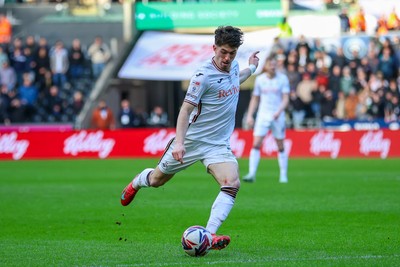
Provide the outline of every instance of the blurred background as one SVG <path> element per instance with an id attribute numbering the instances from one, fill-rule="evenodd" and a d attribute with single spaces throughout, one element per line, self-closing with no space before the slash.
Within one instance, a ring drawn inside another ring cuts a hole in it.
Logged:
<path id="1" fill-rule="evenodd" d="M 258 74 L 266 57 L 273 54 L 278 61 L 278 70 L 288 75 L 291 87 L 290 104 L 286 111 L 288 128 L 299 129 L 319 129 L 323 128 L 346 129 L 398 129 L 400 112 L 399 100 L 400 24 L 400 0 L 326 0 L 194 1 L 126 1 L 88 0 L 60 1 L 19 1 L 5 0 L 0 3 L 0 81 L 1 85 L 0 116 L 0 130 L 15 127 L 61 126 L 67 129 L 109 129 L 151 127 L 173 127 L 191 75 L 201 61 L 210 56 L 213 32 L 217 26 L 230 24 L 241 28 L 245 33 L 245 42 L 238 56 L 239 61 L 244 63 L 250 52 L 259 49 L 261 58 Z M 242 122 L 248 105 L 255 75 L 242 86 L 235 127 L 247 129 Z"/>

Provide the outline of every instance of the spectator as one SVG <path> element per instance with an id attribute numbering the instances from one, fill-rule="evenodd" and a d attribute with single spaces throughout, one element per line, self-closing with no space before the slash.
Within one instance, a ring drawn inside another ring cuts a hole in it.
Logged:
<path id="1" fill-rule="evenodd" d="M 294 65 L 295 69 L 297 69 L 298 63 L 298 55 L 296 50 L 295 49 L 291 49 L 293 50 L 290 50 L 287 57 L 287 61 L 286 64 L 289 65 Z"/>
<path id="2" fill-rule="evenodd" d="M 382 72 L 384 79 L 389 80 L 391 79 L 396 78 L 398 67 L 398 65 L 395 58 L 391 52 L 391 51 L 389 47 L 384 47 L 382 51 L 382 55 L 379 57 L 378 70 Z"/>
<path id="3" fill-rule="evenodd" d="M 350 58 L 348 61 L 347 67 L 348 66 L 350 68 L 351 76 L 354 77 L 356 76 L 357 68 L 361 66 L 361 60 L 359 56 L 359 51 L 356 49 L 355 48 L 352 52 L 351 60 Z"/>
<path id="4" fill-rule="evenodd" d="M 80 40 L 76 38 L 72 41 L 72 45 L 69 51 L 70 75 L 71 79 L 78 79 L 82 77 L 84 71 L 85 61 L 85 56 L 82 49 Z"/>
<path id="5" fill-rule="evenodd" d="M 7 54 L 2 46 L 0 46 L 0 66 L 3 66 L 3 62 L 8 61 L 9 61 L 9 59 L 8 54 Z"/>
<path id="6" fill-rule="evenodd" d="M 372 92 L 371 95 L 371 102 L 368 107 L 367 112 L 371 119 L 375 119 L 384 118 L 384 103 L 381 98 L 378 92 Z"/>
<path id="7" fill-rule="evenodd" d="M 101 99 L 98 103 L 97 107 L 95 109 L 92 114 L 91 126 L 95 129 L 106 130 L 110 130 L 115 129 L 115 120 L 114 115 L 112 111 L 107 105 L 106 101 Z"/>
<path id="8" fill-rule="evenodd" d="M 376 92 L 384 87 L 384 83 L 382 79 L 383 75 L 379 72 L 375 74 L 374 73 L 370 75 L 370 78 L 368 82 L 368 85 L 371 91 L 372 92 Z"/>
<path id="9" fill-rule="evenodd" d="M 398 36 L 394 36 L 392 40 L 393 47 L 395 52 L 394 53 L 395 58 L 396 56 L 396 60 L 399 64 L 400 62 L 400 35 Z"/>
<path id="10" fill-rule="evenodd" d="M 351 75 L 351 71 L 349 66 L 345 66 L 342 71 L 342 76 L 340 80 L 340 91 L 341 91 L 345 94 L 346 98 L 350 91 L 353 86 L 353 82 L 354 80 L 352 76 Z"/>
<path id="11" fill-rule="evenodd" d="M 292 120 L 293 128 L 297 129 L 301 128 L 305 118 L 306 114 L 305 110 L 305 106 L 301 99 L 298 97 L 296 91 L 290 91 L 289 97 L 289 101 L 288 110 L 291 116 Z"/>
<path id="12" fill-rule="evenodd" d="M 20 99 L 17 95 L 16 91 L 12 90 L 8 92 L 10 99 L 10 104 L 8 112 L 9 116 L 9 119 L 11 123 L 19 123 L 26 122 L 26 115 L 25 106 L 23 106 Z"/>
<path id="13" fill-rule="evenodd" d="M 119 122 L 122 128 L 131 128 L 136 126 L 135 124 L 137 121 L 136 116 L 132 109 L 131 109 L 129 100 L 125 99 L 124 98 L 121 102 L 121 106 L 118 117 L 119 118 Z"/>
<path id="14" fill-rule="evenodd" d="M 305 70 L 309 75 L 310 73 L 311 78 L 314 79 L 316 78 L 317 74 L 317 69 L 314 62 L 313 61 L 309 61 L 311 62 L 308 62 L 306 66 L 306 70 Z"/>
<path id="15" fill-rule="evenodd" d="M 324 68 L 319 70 L 315 78 L 316 81 L 318 86 L 323 85 L 326 87 L 328 86 L 329 82 L 329 80 L 328 69 Z"/>
<path id="16" fill-rule="evenodd" d="M 35 52 L 37 56 L 38 50 L 42 48 L 46 49 L 48 55 L 49 53 L 49 49 L 50 51 L 47 39 L 44 37 L 40 37 L 38 43 L 36 51 Z"/>
<path id="17" fill-rule="evenodd" d="M 78 116 L 82 109 L 84 105 L 84 100 L 83 95 L 81 91 L 75 91 L 73 95 L 73 99 L 71 104 L 71 108 L 73 112 L 73 120 L 75 120 L 76 116 Z"/>
<path id="18" fill-rule="evenodd" d="M 270 54 L 270 56 L 275 56 L 279 53 L 277 52 L 283 51 L 285 50 L 284 46 L 281 41 L 281 40 L 278 36 L 274 38 L 273 43 L 271 47 Z"/>
<path id="19" fill-rule="evenodd" d="M 376 73 L 378 71 L 379 59 L 377 56 L 377 55 L 373 50 L 369 50 L 367 55 L 368 63 L 369 68 L 370 66 L 371 71 L 369 75 L 372 73 Z"/>
<path id="20" fill-rule="evenodd" d="M 10 98 L 8 93 L 9 91 L 7 87 L 8 86 L 1 86 L 0 97 L 0 123 L 9 124 L 10 122 L 9 114 L 8 113 L 10 106 L 11 99 Z"/>
<path id="21" fill-rule="evenodd" d="M 387 91 L 391 92 L 393 96 L 395 96 L 400 97 L 400 90 L 398 85 L 397 84 L 396 79 L 391 79 L 389 82 L 388 87 L 387 85 L 386 91 Z"/>
<path id="22" fill-rule="evenodd" d="M 0 14 L 0 45 L 6 48 L 7 48 L 11 41 L 12 33 L 12 26 L 10 22 L 7 17 L 3 14 Z"/>
<path id="23" fill-rule="evenodd" d="M 312 116 L 311 104 L 312 98 L 312 91 L 316 89 L 317 88 L 317 84 L 315 80 L 311 79 L 311 78 L 310 74 L 306 73 L 304 73 L 302 79 L 299 83 L 296 89 L 296 93 L 299 98 L 301 99 L 304 104 L 306 113 L 306 117 L 308 117 Z"/>
<path id="24" fill-rule="evenodd" d="M 346 7 L 342 7 L 341 11 L 339 15 L 341 31 L 342 33 L 346 33 L 350 31 L 350 20 L 348 14 L 347 8 Z"/>
<path id="25" fill-rule="evenodd" d="M 389 15 L 388 14 L 387 22 L 387 26 L 388 30 L 394 31 L 395 30 L 400 30 L 400 19 L 396 12 L 396 8 L 394 6 L 393 8 Z"/>
<path id="26" fill-rule="evenodd" d="M 317 85 L 317 87 L 313 88 L 312 93 L 311 91 L 312 96 L 311 105 L 311 109 L 313 113 L 313 116 L 318 119 L 321 119 L 321 110 L 322 100 L 324 96 L 324 95 L 327 90 L 325 85 L 321 84 L 322 85 Z"/>
<path id="27" fill-rule="evenodd" d="M 23 80 L 22 79 L 23 74 L 29 69 L 27 65 L 27 60 L 24 54 L 23 53 L 22 48 L 16 47 L 15 47 L 11 55 L 10 56 L 10 61 L 11 65 L 14 69 L 16 74 L 17 82 L 18 85 L 22 84 Z"/>
<path id="28" fill-rule="evenodd" d="M 309 56 L 309 54 L 307 46 L 299 46 L 298 51 L 297 49 L 298 57 L 298 62 L 296 62 L 298 66 L 306 67 L 306 66 L 311 60 Z"/>
<path id="29" fill-rule="evenodd" d="M 340 68 L 341 70 L 346 64 L 347 66 L 347 60 L 344 54 L 343 49 L 342 47 L 338 47 L 336 50 L 335 54 L 333 55 L 332 60 L 331 66 L 333 66 L 338 65 Z"/>
<path id="30" fill-rule="evenodd" d="M 148 115 L 141 106 L 139 106 L 135 108 L 134 112 L 136 115 L 135 126 L 138 127 L 143 127 L 147 126 Z"/>
<path id="31" fill-rule="evenodd" d="M 333 98 L 332 92 L 328 90 L 326 90 L 323 95 L 323 97 L 321 100 L 321 117 L 324 121 L 332 119 L 335 117 L 336 109 L 335 111 L 336 106 L 336 102 Z"/>
<path id="32" fill-rule="evenodd" d="M 324 49 L 320 50 L 318 50 L 314 52 L 314 55 L 316 67 L 318 69 L 330 69 L 332 64 L 332 58 L 326 53 Z"/>
<path id="33" fill-rule="evenodd" d="M 42 92 L 44 88 L 46 88 L 45 83 L 46 85 L 46 73 L 50 73 L 50 59 L 48 54 L 48 50 L 44 47 L 40 47 L 38 50 L 37 55 L 35 61 L 36 63 L 35 70 L 36 75 L 36 79 L 39 83 L 40 89 Z"/>
<path id="34" fill-rule="evenodd" d="M 336 102 L 336 109 L 335 107 L 336 112 L 335 114 L 336 118 L 341 119 L 345 119 L 346 115 L 346 111 L 345 107 L 346 99 L 347 99 L 345 96 L 343 92 L 339 92 L 338 98 Z M 353 90 L 352 90 L 353 92 L 355 91 Z"/>
<path id="35" fill-rule="evenodd" d="M 358 92 L 362 90 L 362 89 L 367 87 L 368 85 L 368 80 L 367 75 L 363 68 L 361 67 L 357 69 L 357 75 L 354 81 L 353 82 L 353 86 L 356 92 Z"/>
<path id="36" fill-rule="evenodd" d="M 282 20 L 282 22 L 278 23 L 278 27 L 280 30 L 279 37 L 291 37 L 292 35 L 292 29 L 290 25 L 287 21 L 287 17 L 285 15 Z"/>
<path id="37" fill-rule="evenodd" d="M 350 18 L 350 23 L 351 31 L 354 33 L 366 32 L 366 21 L 364 9 L 361 6 L 358 11 Z"/>
<path id="38" fill-rule="evenodd" d="M 31 73 L 30 74 L 34 79 L 35 75 L 36 61 L 34 54 L 33 55 L 30 48 L 25 47 L 23 51 L 24 55 L 26 59 L 26 68 L 25 72 Z"/>
<path id="39" fill-rule="evenodd" d="M 381 14 L 377 21 L 376 33 L 380 36 L 380 35 L 384 35 L 388 33 L 389 30 L 388 29 L 387 25 L 386 16 L 385 14 Z"/>
<path id="40" fill-rule="evenodd" d="M 334 65 L 332 69 L 331 73 L 328 78 L 328 84 L 327 88 L 329 91 L 330 89 L 333 94 L 334 99 L 336 99 L 338 98 L 338 94 L 340 90 L 341 84 L 340 86 L 341 76 L 341 69 L 339 65 Z"/>
<path id="41" fill-rule="evenodd" d="M 24 105 L 26 113 L 26 117 L 28 120 L 32 119 L 35 112 L 36 112 L 36 108 L 35 108 L 38 96 L 38 91 L 37 87 L 33 84 L 32 76 L 28 73 L 24 73 L 23 78 L 23 82 L 18 89 L 21 101 L 21 104 Z"/>
<path id="42" fill-rule="evenodd" d="M 149 126 L 156 127 L 167 127 L 169 126 L 168 117 L 167 113 L 165 112 L 161 106 L 155 106 L 150 114 L 150 116 L 148 119 L 147 123 Z"/>
<path id="43" fill-rule="evenodd" d="M 385 121 L 389 122 L 399 120 L 400 118 L 400 112 L 399 97 L 395 95 L 394 95 L 390 98 L 390 102 L 387 102 L 385 105 Z"/>
<path id="44" fill-rule="evenodd" d="M 368 57 L 362 57 L 360 61 L 360 66 L 357 68 L 356 73 L 356 77 L 361 69 L 365 74 L 366 79 L 368 79 L 368 78 L 372 72 L 372 68 L 369 64 L 369 62 Z"/>
<path id="45" fill-rule="evenodd" d="M 300 49 L 303 48 L 304 54 L 305 57 L 310 58 L 311 49 L 309 44 L 304 35 L 300 35 L 300 36 L 297 43 L 296 48 L 297 53 L 300 55 Z"/>
<path id="46" fill-rule="evenodd" d="M 30 54 L 34 56 L 36 54 L 38 47 L 35 39 L 34 36 L 30 35 L 29 35 L 25 38 L 25 42 L 24 49 L 25 51 L 30 50 Z"/>
<path id="47" fill-rule="evenodd" d="M 59 41 L 57 41 L 54 47 L 50 53 L 50 66 L 52 74 L 53 84 L 57 85 L 60 88 L 64 88 L 64 85 L 67 81 L 67 75 L 66 75 L 69 68 L 68 52 L 67 51 L 64 47 L 64 46 L 63 42 Z"/>
<path id="48" fill-rule="evenodd" d="M 43 102 L 43 105 L 48 115 L 46 120 L 49 122 L 61 122 L 63 113 L 65 104 L 63 99 L 60 96 L 59 88 L 55 85 L 54 85 L 52 86 L 51 86 Z"/>
<path id="49" fill-rule="evenodd" d="M 10 66 L 8 61 L 4 61 L 2 65 L 2 68 L 0 68 L 0 78 L 1 86 L 7 86 L 7 87 L 9 91 L 14 89 L 16 86 L 17 82 L 17 78 L 15 70 Z"/>
<path id="50" fill-rule="evenodd" d="M 395 109 L 398 104 L 398 101 L 394 103 L 393 102 L 393 95 L 390 91 L 386 91 L 384 95 L 384 97 L 385 97 L 383 101 L 384 103 L 384 119 L 386 122 L 390 122 L 396 120 L 397 120 L 397 118 L 395 114 Z"/>
<path id="51" fill-rule="evenodd" d="M 109 48 L 103 41 L 102 37 L 98 36 L 97 36 L 94 41 L 90 46 L 88 50 L 88 54 L 90 59 L 92 63 L 92 72 L 95 79 L 97 79 L 100 75 L 104 69 L 106 64 L 109 60 L 111 57 L 111 53 Z"/>
<path id="52" fill-rule="evenodd" d="M 296 70 L 296 66 L 292 63 L 287 65 L 287 69 L 286 74 L 289 80 L 289 84 L 290 88 L 291 91 L 295 91 L 298 85 L 301 80 L 301 76 L 299 72 Z"/>
<path id="53" fill-rule="evenodd" d="M 357 107 L 359 103 L 359 98 L 355 90 L 351 89 L 349 93 L 345 100 L 345 108 L 344 106 L 345 112 L 345 119 L 354 120 L 352 119 L 357 119 Z"/>

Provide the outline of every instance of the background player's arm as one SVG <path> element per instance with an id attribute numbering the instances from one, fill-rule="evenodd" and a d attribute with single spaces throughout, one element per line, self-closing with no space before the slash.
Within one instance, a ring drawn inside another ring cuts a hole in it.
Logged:
<path id="1" fill-rule="evenodd" d="M 240 71 L 239 81 L 240 79 L 240 84 L 247 80 L 253 73 L 250 68 L 247 68 Z M 257 54 L 260 52 L 258 51 L 256 52 L 254 52 L 249 58 L 249 65 L 253 65 L 257 68 L 259 63 L 259 59 L 257 56 Z"/>
<path id="2" fill-rule="evenodd" d="M 185 153 L 185 151 L 184 142 L 187 131 L 189 125 L 189 121 L 190 115 L 194 108 L 195 107 L 191 104 L 186 102 L 183 102 L 183 103 L 178 116 L 177 121 L 176 131 L 175 144 L 172 154 L 175 160 L 179 161 L 183 164 L 183 157 Z"/>
<path id="3" fill-rule="evenodd" d="M 249 106 L 247 116 L 246 121 L 249 127 L 252 128 L 254 124 L 254 114 L 258 106 L 260 100 L 260 96 L 252 95 Z"/>
<path id="4" fill-rule="evenodd" d="M 289 95 L 288 93 L 284 93 L 282 96 L 282 100 L 280 105 L 277 111 L 274 115 L 274 119 L 277 119 L 281 113 L 282 111 L 283 113 L 286 108 L 289 102 Z"/>

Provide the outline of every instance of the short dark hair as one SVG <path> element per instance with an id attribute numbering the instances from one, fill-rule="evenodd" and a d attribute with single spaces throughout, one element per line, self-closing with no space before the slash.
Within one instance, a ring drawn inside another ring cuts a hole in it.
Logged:
<path id="1" fill-rule="evenodd" d="M 220 46 L 224 45 L 228 45 L 233 48 L 237 48 L 241 45 L 243 44 L 243 32 L 238 28 L 231 26 L 219 26 L 215 31 L 215 45 Z"/>

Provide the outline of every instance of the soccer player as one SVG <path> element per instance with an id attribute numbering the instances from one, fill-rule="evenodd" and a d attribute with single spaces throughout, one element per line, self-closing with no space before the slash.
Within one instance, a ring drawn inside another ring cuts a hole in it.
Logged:
<path id="1" fill-rule="evenodd" d="M 215 31 L 215 41 L 213 45 L 214 57 L 206 61 L 195 73 L 192 77 L 177 119 L 176 135 L 166 147 L 164 154 L 155 168 L 147 168 L 137 175 L 126 187 L 122 192 L 121 201 L 122 206 L 129 205 L 139 190 L 146 187 L 158 187 L 163 185 L 167 182 L 177 173 L 185 169 L 200 160 L 209 173 L 213 176 L 220 186 L 220 191 L 212 206 L 210 216 L 206 227 L 213 235 L 212 248 L 218 250 L 225 248 L 230 242 L 230 237 L 225 235 L 216 235 L 217 231 L 230 212 L 234 204 L 236 196 L 240 186 L 238 163 L 230 147 L 230 138 L 235 126 L 235 115 L 239 96 L 240 84 L 250 77 L 256 70 L 259 60 L 257 56 L 258 51 L 251 54 L 249 58 L 249 67 L 245 68 L 240 71 L 238 63 L 235 59 L 239 48 L 243 42 L 243 32 L 238 28 L 230 26 L 220 26 Z"/>
<path id="2" fill-rule="evenodd" d="M 265 63 L 262 73 L 256 77 L 254 87 L 247 114 L 247 123 L 250 128 L 254 126 L 253 133 L 253 146 L 250 152 L 249 165 L 249 173 L 243 177 L 243 181 L 250 182 L 255 182 L 257 169 L 260 161 L 260 149 L 262 142 L 268 131 L 271 131 L 276 141 L 278 149 L 278 159 L 280 170 L 280 183 L 288 183 L 287 173 L 288 163 L 288 156 L 285 152 L 284 144 L 285 132 L 285 109 L 288 105 L 290 88 L 288 79 L 286 75 L 275 71 L 277 61 L 273 58 L 268 58 Z M 257 109 L 256 119 L 254 122 L 254 115 Z"/>

